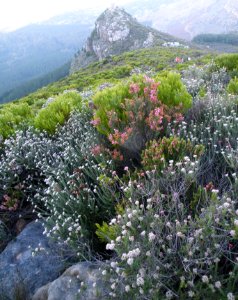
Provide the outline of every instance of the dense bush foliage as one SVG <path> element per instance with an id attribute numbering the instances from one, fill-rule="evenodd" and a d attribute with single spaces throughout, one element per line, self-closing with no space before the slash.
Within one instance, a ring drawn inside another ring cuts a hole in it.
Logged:
<path id="1" fill-rule="evenodd" d="M 218 56 L 215 60 L 216 64 L 221 68 L 221 67 L 225 67 L 230 73 L 233 76 L 237 76 L 238 68 L 238 54 L 225 54 Z"/>
<path id="2" fill-rule="evenodd" d="M 172 107 L 182 105 L 182 110 L 185 110 L 191 107 L 191 97 L 188 93 L 185 87 L 180 79 L 180 75 L 179 74 L 170 72 L 170 73 L 166 74 L 166 76 L 160 78 L 158 75 L 157 79 L 160 83 L 158 90 L 158 99 L 164 104 L 170 107 Z"/>
<path id="3" fill-rule="evenodd" d="M 30 106 L 26 103 L 19 103 L 17 104 L 10 104 L 0 110 L 0 140 L 1 142 L 1 138 L 6 138 L 10 136 L 15 133 L 15 128 L 23 125 L 24 122 L 26 122 L 33 117 L 32 112 Z"/>
<path id="4" fill-rule="evenodd" d="M 44 130 L 51 134 L 55 132 L 57 125 L 63 125 L 65 122 L 69 117 L 72 110 L 78 108 L 79 110 L 82 106 L 81 100 L 82 102 L 82 100 L 79 94 L 72 92 L 64 94 L 63 94 L 55 98 L 53 102 L 49 103 L 46 107 L 40 110 L 38 114 L 35 118 L 34 123 L 35 127 L 41 130 Z"/>
<path id="5" fill-rule="evenodd" d="M 191 105 L 191 97 L 182 83 L 178 74 L 174 73 L 169 73 L 161 77 L 161 81 L 157 81 L 147 76 L 134 76 L 131 81 L 123 85 L 119 85 L 99 93 L 94 98 L 95 111 L 93 123 L 100 133 L 106 135 L 112 146 L 120 150 L 121 148 L 126 149 L 128 155 L 128 150 L 135 155 L 140 153 L 147 141 L 153 138 L 163 137 L 166 133 L 166 129 L 169 122 L 180 123 L 183 119 L 183 114 Z"/>
<path id="6" fill-rule="evenodd" d="M 232 79 L 231 79 L 227 87 L 227 91 L 232 94 L 238 95 L 238 78 L 236 77 Z"/>

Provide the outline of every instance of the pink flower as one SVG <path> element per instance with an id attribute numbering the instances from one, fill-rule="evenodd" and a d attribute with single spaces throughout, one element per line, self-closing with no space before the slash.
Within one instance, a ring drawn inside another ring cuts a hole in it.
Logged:
<path id="1" fill-rule="evenodd" d="M 150 83 L 154 83 L 154 80 L 151 78 L 145 75 L 144 77 L 145 81 L 145 82 Z"/>
<path id="2" fill-rule="evenodd" d="M 100 123 L 100 119 L 98 118 L 93 120 L 90 122 L 93 126 L 98 126 Z"/>
<path id="3" fill-rule="evenodd" d="M 140 88 L 138 84 L 134 83 L 132 83 L 131 85 L 130 83 L 130 87 L 129 91 L 131 94 L 135 94 L 139 92 L 140 90 Z"/>
<path id="4" fill-rule="evenodd" d="M 102 151 L 102 149 L 100 145 L 96 145 L 95 147 L 91 149 L 91 153 L 96 156 L 100 154 Z"/>

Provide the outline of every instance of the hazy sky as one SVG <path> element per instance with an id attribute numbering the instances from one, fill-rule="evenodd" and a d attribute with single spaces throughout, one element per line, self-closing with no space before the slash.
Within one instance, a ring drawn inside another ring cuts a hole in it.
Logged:
<path id="1" fill-rule="evenodd" d="M 122 5 L 129 2 L 133 2 L 133 0 L 122 0 L 118 1 L 114 0 L 5 0 L 7 1 L 2 0 L 0 6 L 0 31 L 7 30 L 12 30 L 21 27 L 30 23 L 35 23 L 44 20 L 46 20 L 53 16 L 61 14 L 65 12 L 89 8 L 93 8 L 95 6 L 105 8 L 113 4 Z"/>

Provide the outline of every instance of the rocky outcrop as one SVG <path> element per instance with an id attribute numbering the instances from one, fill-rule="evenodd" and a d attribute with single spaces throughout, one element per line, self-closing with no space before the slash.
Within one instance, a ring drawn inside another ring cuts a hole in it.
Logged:
<path id="1" fill-rule="evenodd" d="M 26 226 L 24 230 L 19 234 L 15 240 L 11 241 L 0 255 L 0 300 L 8 299 L 12 300 L 21 299 L 27 300 L 32 298 L 33 295 L 38 288 L 58 277 L 65 269 L 65 264 L 59 254 L 58 249 L 58 245 L 52 242 L 43 234 L 44 228 L 40 222 L 32 222 Z M 35 250 L 40 250 L 33 256 L 32 254 Z"/>
<path id="2" fill-rule="evenodd" d="M 100 269 L 100 265 L 88 262 L 83 262 L 75 265 L 66 270 L 63 275 L 58 278 L 52 282 L 38 289 L 34 296 L 33 296 L 32 300 L 57 300 L 61 299 L 68 300 L 75 300 L 79 299 L 84 300 L 102 300 L 107 299 L 108 293 L 108 289 L 103 281 Z"/>
<path id="3" fill-rule="evenodd" d="M 113 7 L 102 13 L 96 21 L 94 30 L 83 48 L 74 58 L 71 65 L 71 74 L 81 68 L 85 67 L 92 62 L 102 60 L 108 56 L 121 54 L 123 52 L 137 49 L 150 47 L 161 44 L 168 41 L 174 41 L 174 39 L 170 36 L 148 27 L 142 25 L 134 18 L 122 9 L 117 7 Z"/>

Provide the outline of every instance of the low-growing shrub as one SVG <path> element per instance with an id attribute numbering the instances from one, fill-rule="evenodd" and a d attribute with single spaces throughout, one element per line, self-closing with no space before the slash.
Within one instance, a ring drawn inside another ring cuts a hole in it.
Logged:
<path id="1" fill-rule="evenodd" d="M 80 95 L 74 92 L 70 92 L 70 93 L 63 94 L 55 98 L 53 102 L 52 102 L 47 106 L 39 111 L 39 112 L 35 118 L 34 123 L 35 127 L 41 130 L 44 130 L 51 134 L 55 133 L 56 129 L 58 125 L 63 125 L 68 119 L 73 109 L 80 109 L 82 106 L 81 100 L 82 100 Z"/>
<path id="2" fill-rule="evenodd" d="M 188 156 L 193 157 L 193 156 L 200 157 L 204 151 L 204 147 L 201 145 L 192 146 L 194 145 L 189 141 L 185 141 L 184 139 L 180 139 L 176 137 L 172 137 L 168 138 L 164 137 L 164 138 L 158 140 L 154 140 L 148 143 L 147 147 L 142 153 L 142 165 L 145 170 L 151 170 L 155 168 L 159 171 L 163 169 L 167 165 L 170 163 L 174 163 L 178 162 L 183 159 L 184 156 Z"/>
<path id="3" fill-rule="evenodd" d="M 232 54 L 223 54 L 219 56 L 215 59 L 215 63 L 221 68 L 225 67 L 231 74 L 233 74 L 237 73 L 238 69 L 238 54 L 234 54 L 236 53 Z"/>
<path id="4" fill-rule="evenodd" d="M 186 196 L 186 192 L 196 176 L 196 167 L 198 163 L 184 159 L 181 164 L 167 167 L 162 179 L 155 170 L 147 172 L 147 178 L 143 177 L 139 180 L 133 182 L 125 188 L 128 195 L 128 206 L 124 214 L 119 214 L 110 222 L 122 230 L 105 247 L 116 253 L 116 257 L 110 260 L 102 271 L 106 280 L 110 280 L 111 288 L 110 297 L 118 299 L 205 299 L 209 297 L 219 299 L 234 299 L 238 294 L 237 284 L 238 280 L 237 271 L 238 234 L 236 202 L 226 195 L 218 198 L 218 190 L 213 190 L 207 196 L 207 201 L 198 210 L 195 216 L 191 215 L 189 203 L 190 199 Z"/>
<path id="5" fill-rule="evenodd" d="M 1 135 L 4 140 L 14 134 L 16 130 L 22 128 L 23 124 L 28 122 L 33 118 L 33 114 L 29 105 L 25 103 L 19 103 L 17 104 L 8 104 L 1 109 L 0 112 L 0 143 L 1 141 Z"/>

